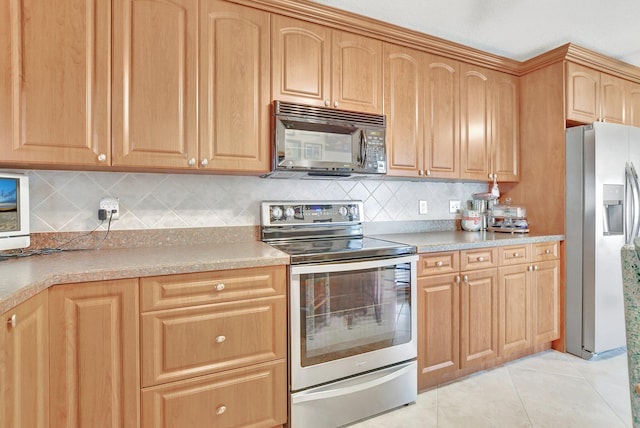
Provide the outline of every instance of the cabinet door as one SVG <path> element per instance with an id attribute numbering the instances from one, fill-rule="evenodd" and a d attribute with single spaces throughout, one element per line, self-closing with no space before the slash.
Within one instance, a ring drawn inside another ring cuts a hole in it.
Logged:
<path id="1" fill-rule="evenodd" d="M 209 168 L 221 171 L 255 173 L 270 171 L 270 141 L 269 137 L 270 121 L 270 13 L 218 0 L 209 0 L 202 3 L 200 43 L 200 156 Z"/>
<path id="2" fill-rule="evenodd" d="M 424 163 L 427 176 L 441 178 L 458 178 L 460 170 L 459 81 L 460 83 L 459 62 L 435 56 L 429 55 L 426 61 L 423 91 L 424 107 L 424 144 L 425 148 Z"/>
<path id="3" fill-rule="evenodd" d="M 575 121 L 582 123 L 591 123 L 599 120 L 600 93 L 599 89 L 600 79 L 600 73 L 590 68 L 575 64 L 570 62 L 566 62 L 565 66 L 566 84 L 565 82 L 566 98 L 566 120 Z"/>
<path id="4" fill-rule="evenodd" d="M 497 180 L 514 182 L 519 180 L 519 86 L 517 77 L 503 73 L 493 72 L 492 97 L 491 132 L 492 154 L 492 165 L 491 172 L 497 175 Z"/>
<path id="5" fill-rule="evenodd" d="M 626 85 L 623 79 L 617 78 L 604 73 L 600 73 L 600 120 L 604 122 L 624 124 L 625 100 L 625 93 Z"/>
<path id="6" fill-rule="evenodd" d="M 189 168 L 188 159 L 198 157 L 197 122 L 197 51 L 198 0 L 179 0 L 170 2 L 159 0 L 115 0 L 114 5 L 113 28 L 113 166 Z"/>
<path id="7" fill-rule="evenodd" d="M 559 286 L 560 288 L 559 260 L 553 260 L 551 261 L 539 262 L 533 265 L 532 294 L 533 336 L 534 344 L 544 343 L 560 338 L 560 307 L 559 303 L 560 293 Z"/>
<path id="8" fill-rule="evenodd" d="M 499 331 L 499 355 L 503 356 L 512 353 L 529 348 L 531 344 L 531 282 L 530 263 L 498 268 L 498 287 L 499 303 L 498 307 L 499 319 L 498 327 Z"/>
<path id="9" fill-rule="evenodd" d="M 489 179 L 490 167 L 491 145 L 490 125 L 491 121 L 490 115 L 491 107 L 489 71 L 465 64 L 461 64 L 460 101 L 461 114 L 460 119 L 460 132 L 461 154 L 460 177 L 464 179 L 485 180 Z"/>
<path id="10" fill-rule="evenodd" d="M 0 427 L 24 427 L 45 428 L 49 426 L 49 341 L 47 292 L 43 291 L 2 316 L 0 322 Z"/>
<path id="11" fill-rule="evenodd" d="M 49 293 L 50 315 L 50 336 L 56 339 L 50 342 L 50 379 L 51 403 L 51 426 L 73 427 L 137 427 L 139 418 L 139 391 L 138 308 L 137 279 L 59 285 L 51 288 Z"/>
<path id="12" fill-rule="evenodd" d="M 0 2 L 0 162 L 39 164 L 44 165 L 106 165 L 110 164 L 109 91 L 110 56 L 110 23 L 111 3 L 87 1 L 28 2 L 24 0 Z"/>
<path id="13" fill-rule="evenodd" d="M 459 369 L 459 288 L 460 276 L 456 274 L 449 274 L 418 278 L 418 386 L 419 390 L 435 385 L 439 375 L 454 372 Z"/>
<path id="14" fill-rule="evenodd" d="M 384 113 L 387 117 L 386 141 L 387 147 L 388 175 L 416 177 L 423 174 L 421 159 L 423 150 L 422 123 L 419 116 L 422 114 L 421 99 L 422 53 L 413 50 L 385 43 L 384 50 Z"/>
<path id="15" fill-rule="evenodd" d="M 330 107 L 331 57 L 331 30 L 323 26 L 273 14 L 271 18 L 272 44 L 272 83 L 273 99 L 323 107 Z"/>
<path id="16" fill-rule="evenodd" d="M 640 127 L 640 84 L 628 82 L 626 86 L 625 111 L 625 124 L 633 126 Z"/>
<path id="17" fill-rule="evenodd" d="M 472 271 L 462 274 L 461 293 L 460 360 L 462 368 L 489 362 L 497 357 L 498 353 L 498 304 L 497 269 L 488 269 L 479 271 Z"/>
<path id="18" fill-rule="evenodd" d="M 334 30 L 332 36 L 332 106 L 340 109 L 382 114 L 382 94 L 383 90 L 382 73 L 382 45 L 380 41 L 342 31 Z"/>

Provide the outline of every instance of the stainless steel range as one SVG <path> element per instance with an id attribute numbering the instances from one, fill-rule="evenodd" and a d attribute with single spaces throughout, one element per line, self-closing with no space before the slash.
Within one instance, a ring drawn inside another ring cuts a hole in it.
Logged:
<path id="1" fill-rule="evenodd" d="M 363 203 L 359 201 L 264 201 L 261 206 L 262 240 L 290 255 L 291 263 L 289 274 L 289 306 L 290 426 L 294 428 L 337 427 L 415 401 L 417 394 L 417 368 L 416 265 L 418 258 L 415 247 L 363 236 Z"/>

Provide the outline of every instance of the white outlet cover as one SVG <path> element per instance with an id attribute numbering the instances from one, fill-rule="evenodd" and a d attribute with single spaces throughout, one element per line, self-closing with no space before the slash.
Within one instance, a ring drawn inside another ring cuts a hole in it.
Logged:
<path id="1" fill-rule="evenodd" d="M 450 213 L 454 214 L 459 212 L 461 208 L 461 201 L 457 200 L 450 200 L 449 203 L 449 213 Z"/>
<path id="2" fill-rule="evenodd" d="M 111 220 L 115 220 L 119 218 L 119 198 L 113 198 L 107 197 L 109 198 L 101 198 L 99 205 L 99 209 L 103 209 L 107 211 L 107 219 L 111 218 Z"/>

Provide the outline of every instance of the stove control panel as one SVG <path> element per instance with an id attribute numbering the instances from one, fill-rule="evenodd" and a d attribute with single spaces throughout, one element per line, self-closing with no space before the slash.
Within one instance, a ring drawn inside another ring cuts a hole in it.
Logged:
<path id="1" fill-rule="evenodd" d="M 296 225 L 326 223 L 336 223 L 357 224 L 363 222 L 363 201 L 303 201 L 299 202 L 291 201 L 264 201 L 261 206 L 261 220 L 262 226 Z"/>

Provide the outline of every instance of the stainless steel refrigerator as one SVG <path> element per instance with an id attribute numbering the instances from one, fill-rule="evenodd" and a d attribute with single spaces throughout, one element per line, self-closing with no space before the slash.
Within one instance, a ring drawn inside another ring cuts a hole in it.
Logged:
<path id="1" fill-rule="evenodd" d="M 620 248 L 638 235 L 640 211 L 640 191 L 634 165 L 640 165 L 640 128 L 598 122 L 593 124 L 566 129 L 566 219 L 565 223 L 566 275 L 566 344 L 568 352 L 586 359 L 626 345 Z"/>

